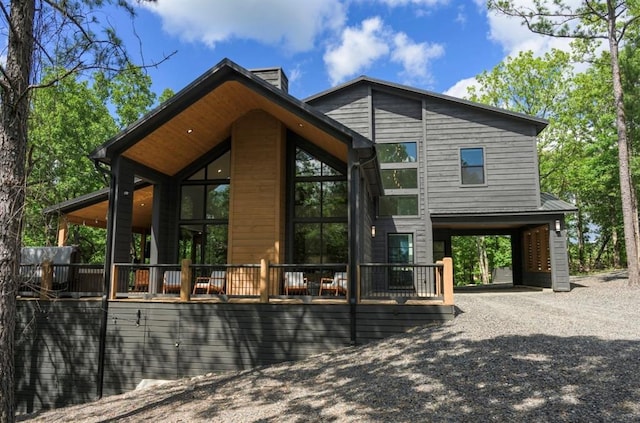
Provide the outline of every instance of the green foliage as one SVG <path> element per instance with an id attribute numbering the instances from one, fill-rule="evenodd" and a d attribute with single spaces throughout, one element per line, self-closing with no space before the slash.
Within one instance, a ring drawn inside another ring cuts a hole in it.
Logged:
<path id="1" fill-rule="evenodd" d="M 496 268 L 512 266 L 511 253 L 511 240 L 509 236 L 454 236 L 452 239 L 452 250 L 454 269 L 454 281 L 456 286 L 480 283 L 482 279 L 479 258 L 481 253 L 479 249 L 480 244 L 484 248 L 487 255 L 489 272 Z M 479 238 L 483 238 L 483 242 L 478 242 Z"/>
<path id="2" fill-rule="evenodd" d="M 46 207 L 93 191 L 103 187 L 105 183 L 103 176 L 95 167 L 88 155 L 96 146 L 113 135 L 117 129 L 115 123 L 101 99 L 86 81 L 81 81 L 68 77 L 45 89 L 37 91 L 33 94 L 31 115 L 29 123 L 28 157 L 27 170 L 27 191 L 23 237 L 23 245 L 52 245 L 57 227 L 57 218 L 45 218 L 42 212 Z M 80 239 L 85 239 L 89 236 L 87 231 L 77 229 L 81 232 L 73 235 Z M 103 246 L 103 243 L 87 251 L 87 257 L 92 257 L 95 250 Z"/>

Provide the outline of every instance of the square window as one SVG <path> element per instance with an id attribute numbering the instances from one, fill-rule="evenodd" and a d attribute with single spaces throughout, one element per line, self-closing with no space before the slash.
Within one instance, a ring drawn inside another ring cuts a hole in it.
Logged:
<path id="1" fill-rule="evenodd" d="M 391 195 L 387 196 L 381 196 L 379 200 L 379 216 L 413 216 L 418 215 L 418 195 Z"/>
<path id="2" fill-rule="evenodd" d="M 411 163 L 417 161 L 417 146 L 416 142 L 403 142 L 401 143 L 391 143 L 377 144 L 376 148 L 380 163 Z"/>
<path id="3" fill-rule="evenodd" d="M 382 169 L 381 173 L 383 188 L 386 189 L 414 189 L 418 188 L 417 177 L 417 169 Z"/>

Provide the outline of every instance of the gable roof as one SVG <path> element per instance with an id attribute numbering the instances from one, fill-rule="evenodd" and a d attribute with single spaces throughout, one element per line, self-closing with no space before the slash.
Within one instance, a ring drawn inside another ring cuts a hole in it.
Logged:
<path id="1" fill-rule="evenodd" d="M 538 134 L 548 125 L 548 121 L 544 119 L 491 106 L 484 104 L 416 88 L 373 78 L 365 76 L 361 76 L 357 78 L 304 99 L 305 102 L 311 104 L 315 101 L 328 96 L 332 95 L 348 88 L 363 84 L 367 84 L 382 91 L 389 91 L 397 95 L 399 94 L 409 97 L 419 98 L 428 97 L 456 104 L 461 106 L 468 107 L 499 115 L 513 119 L 522 121 L 532 125 L 536 128 L 536 134 Z"/>
<path id="2" fill-rule="evenodd" d="M 349 147 L 360 151 L 361 157 L 369 157 L 373 149 L 372 141 L 318 111 L 228 59 L 224 59 L 171 98 L 93 151 L 89 157 L 109 164 L 113 157 L 121 155 L 166 175 L 174 175 L 186 165 L 202 155 L 230 136 L 232 123 L 252 109 L 262 109 L 273 115 L 291 129 L 308 139 L 318 141 L 332 153 L 346 160 L 346 152 Z"/>

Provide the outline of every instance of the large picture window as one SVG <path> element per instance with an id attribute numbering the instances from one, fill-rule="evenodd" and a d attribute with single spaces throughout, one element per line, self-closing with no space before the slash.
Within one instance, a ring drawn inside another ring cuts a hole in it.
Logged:
<path id="1" fill-rule="evenodd" d="M 461 181 L 462 185 L 480 185 L 485 184 L 484 148 L 460 148 Z"/>
<path id="2" fill-rule="evenodd" d="M 339 163 L 328 163 L 324 161 L 302 148 L 296 146 L 293 166 L 295 170 L 293 176 L 292 185 L 292 216 L 290 229 L 293 233 L 291 249 L 293 263 L 346 263 L 348 255 L 348 236 L 347 227 L 348 205 L 348 190 L 345 169 L 338 169 Z"/>
<path id="3" fill-rule="evenodd" d="M 194 173 L 184 181 L 181 187 L 179 255 L 181 259 L 186 258 L 191 259 L 193 263 L 220 264 L 225 264 L 227 260 L 227 252 L 230 182 L 230 152 L 227 152 Z"/>

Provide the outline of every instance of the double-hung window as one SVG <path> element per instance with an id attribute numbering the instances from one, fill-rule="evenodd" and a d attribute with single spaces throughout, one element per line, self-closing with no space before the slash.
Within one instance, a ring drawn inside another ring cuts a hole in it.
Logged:
<path id="1" fill-rule="evenodd" d="M 381 143 L 376 146 L 381 169 L 382 184 L 384 189 L 384 195 L 380 197 L 378 215 L 383 216 L 413 216 L 418 215 L 418 175 L 417 142 L 398 142 L 396 143 Z"/>
<path id="2" fill-rule="evenodd" d="M 485 175 L 485 171 L 484 148 L 480 147 L 473 148 L 460 148 L 460 169 L 461 185 L 484 185 L 486 181 Z"/>

